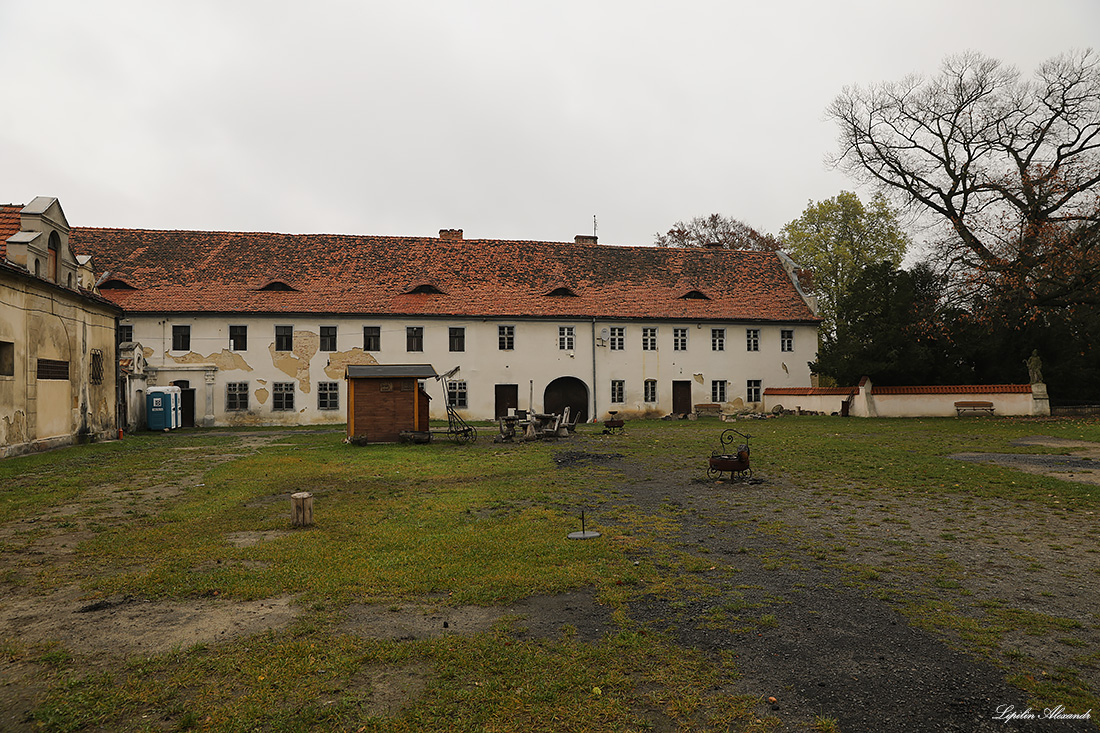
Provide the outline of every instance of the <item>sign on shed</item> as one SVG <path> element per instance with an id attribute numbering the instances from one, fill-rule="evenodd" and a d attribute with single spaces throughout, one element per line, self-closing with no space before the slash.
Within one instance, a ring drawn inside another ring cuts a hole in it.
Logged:
<path id="1" fill-rule="evenodd" d="M 420 380 L 438 376 L 430 364 L 393 365 L 347 365 L 345 375 L 348 384 L 347 415 L 347 433 L 349 438 L 358 442 L 398 442 L 402 432 L 429 433 L 429 398 Z"/>

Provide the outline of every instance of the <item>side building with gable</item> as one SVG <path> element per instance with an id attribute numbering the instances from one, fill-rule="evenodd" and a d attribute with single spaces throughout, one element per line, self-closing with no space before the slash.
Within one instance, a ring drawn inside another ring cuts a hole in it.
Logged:
<path id="1" fill-rule="evenodd" d="M 93 272 L 86 257 L 77 257 L 70 244 L 71 229 L 56 198 L 38 197 L 26 205 L 0 205 L 0 457 L 56 447 L 78 441 L 113 437 L 117 432 L 116 321 L 123 309 L 96 293 Z"/>
<path id="2" fill-rule="evenodd" d="M 515 408 L 558 413 L 567 405 L 581 420 L 604 419 L 612 410 L 625 417 L 691 413 L 699 403 L 715 404 L 725 412 L 763 409 L 763 389 L 810 385 L 809 363 L 816 358 L 818 319 L 797 284 L 790 261 L 776 252 L 607 246 L 586 235 L 569 242 L 465 239 L 461 230 L 440 230 L 438 238 L 74 228 L 70 237 L 77 252 L 91 257 L 100 273 L 100 293 L 124 310 L 118 340 L 142 345 L 148 385 L 176 385 L 184 389 L 184 423 L 203 426 L 338 423 L 346 421 L 347 365 L 432 364 L 440 374 L 457 367 L 446 396 L 437 382 L 426 383 L 433 419 L 446 417 L 445 399 L 467 419 L 493 419 Z"/>

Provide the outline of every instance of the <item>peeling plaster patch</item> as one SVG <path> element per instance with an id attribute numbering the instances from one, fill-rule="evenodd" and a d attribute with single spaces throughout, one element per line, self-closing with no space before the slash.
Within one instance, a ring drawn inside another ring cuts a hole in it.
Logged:
<path id="1" fill-rule="evenodd" d="M 330 379 L 342 379 L 347 365 L 373 365 L 378 363 L 375 357 L 360 348 L 356 347 L 349 351 L 341 352 L 334 352 L 329 355 L 329 361 L 324 371 Z"/>
<path id="2" fill-rule="evenodd" d="M 295 331 L 293 335 L 292 352 L 276 352 L 274 341 L 268 345 L 274 367 L 299 381 L 299 389 L 304 393 L 309 393 L 311 389 L 309 369 L 311 359 L 319 351 L 319 335 L 308 331 Z"/>
<path id="3" fill-rule="evenodd" d="M 4 425 L 4 431 L 5 437 L 2 445 L 12 445 L 27 442 L 26 431 L 26 415 L 24 411 L 19 410 L 14 413 L 12 419 L 5 415 L 3 419 Z"/>
<path id="4" fill-rule="evenodd" d="M 265 404 L 269 395 L 269 390 L 263 388 L 257 389 L 254 393 L 259 404 Z"/>
<path id="5" fill-rule="evenodd" d="M 694 380 L 700 384 L 704 384 L 704 375 L 701 373 L 694 373 L 693 376 Z"/>
<path id="6" fill-rule="evenodd" d="M 252 367 L 247 363 L 239 353 L 224 349 L 220 352 L 215 352 L 205 357 L 195 352 L 191 352 L 179 357 L 166 353 L 166 355 L 178 364 L 211 364 L 221 371 L 238 369 L 249 372 L 253 371 Z"/>
<path id="7" fill-rule="evenodd" d="M 143 347 L 142 350 L 144 357 L 147 359 L 154 355 L 154 349 L 151 347 Z"/>

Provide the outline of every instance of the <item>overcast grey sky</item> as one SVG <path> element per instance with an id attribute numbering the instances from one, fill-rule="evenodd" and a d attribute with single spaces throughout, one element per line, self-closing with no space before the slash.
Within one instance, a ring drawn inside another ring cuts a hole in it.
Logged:
<path id="1" fill-rule="evenodd" d="M 1031 71 L 1043 60 L 1073 48 L 1100 47 L 1100 2 L 1093 0 L 998 0 L 702 2 L 607 1 L 503 2 L 209 0 L 0 0 L 0 59 L 5 91 L 0 120 L 0 203 L 27 203 L 36 195 L 58 196 L 73 226 L 434 236 L 440 228 L 464 228 L 467 237 L 567 241 L 591 230 L 595 214 L 601 243 L 647 245 L 677 220 L 718 212 L 774 234 L 813 200 L 828 198 L 855 184 L 822 162 L 835 147 L 836 132 L 823 110 L 845 85 L 898 79 L 911 71 L 933 75 L 946 54 L 973 49 Z"/>

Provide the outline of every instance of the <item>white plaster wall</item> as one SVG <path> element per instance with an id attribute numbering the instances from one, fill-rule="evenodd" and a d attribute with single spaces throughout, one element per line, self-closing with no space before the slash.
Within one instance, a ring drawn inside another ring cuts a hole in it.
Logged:
<path id="1" fill-rule="evenodd" d="M 665 415 L 672 411 L 672 381 L 692 380 L 692 404 L 711 402 L 711 380 L 723 379 L 728 382 L 725 410 L 762 409 L 763 403 L 745 404 L 747 379 L 761 379 L 761 391 L 770 386 L 795 386 L 810 383 L 808 363 L 816 357 L 817 327 L 729 322 L 624 322 L 556 319 L 396 318 L 289 316 L 238 317 L 222 316 L 129 317 L 121 322 L 133 324 L 133 340 L 142 344 L 156 384 L 163 385 L 185 378 L 196 391 L 196 422 L 201 425 L 209 399 L 213 425 L 343 423 L 346 419 L 346 384 L 342 377 L 346 364 L 431 364 L 439 374 L 459 366 L 455 378 L 467 383 L 468 407 L 460 412 L 468 419 L 492 419 L 496 384 L 517 384 L 520 408 L 542 411 L 545 386 L 558 377 L 571 376 L 583 382 L 589 390 L 589 413 L 594 385 L 597 418 L 602 418 L 610 408 L 629 414 Z M 246 413 L 225 411 L 225 384 L 240 381 L 250 383 L 250 410 Z M 289 413 L 272 411 L 271 389 L 274 382 L 296 382 L 295 410 Z M 316 386 L 320 380 L 339 383 L 340 410 L 318 410 Z M 625 350 L 616 352 L 596 341 L 604 328 L 625 327 Z M 191 325 L 191 350 L 186 352 L 171 351 L 173 324 Z M 294 327 L 294 351 L 274 352 L 275 325 L 289 325 Z M 439 382 L 430 379 L 425 387 L 432 398 L 432 418 L 446 418 L 444 395 Z M 230 350 L 229 325 L 248 326 L 248 348 L 240 353 Z M 363 326 L 378 326 L 381 330 L 381 350 L 363 352 Z M 421 326 L 424 330 L 424 351 L 406 351 L 406 326 Z M 337 327 L 337 351 L 328 353 L 320 350 L 320 326 Z M 498 348 L 498 325 L 515 326 L 514 350 L 504 352 Z M 684 325 L 689 329 L 688 351 L 673 351 L 673 327 Z M 642 351 L 642 327 L 658 327 L 658 351 Z M 574 326 L 575 342 L 572 351 L 558 349 L 559 326 Z M 449 351 L 450 327 L 465 327 L 465 351 Z M 611 379 L 625 380 L 625 403 L 613 405 L 609 402 Z M 711 327 L 726 328 L 726 350 L 717 353 L 711 349 Z M 658 380 L 658 402 L 648 404 L 642 399 L 645 379 Z M 747 352 L 745 328 L 760 329 L 760 351 Z M 794 351 L 780 351 L 780 328 L 794 330 Z"/>

